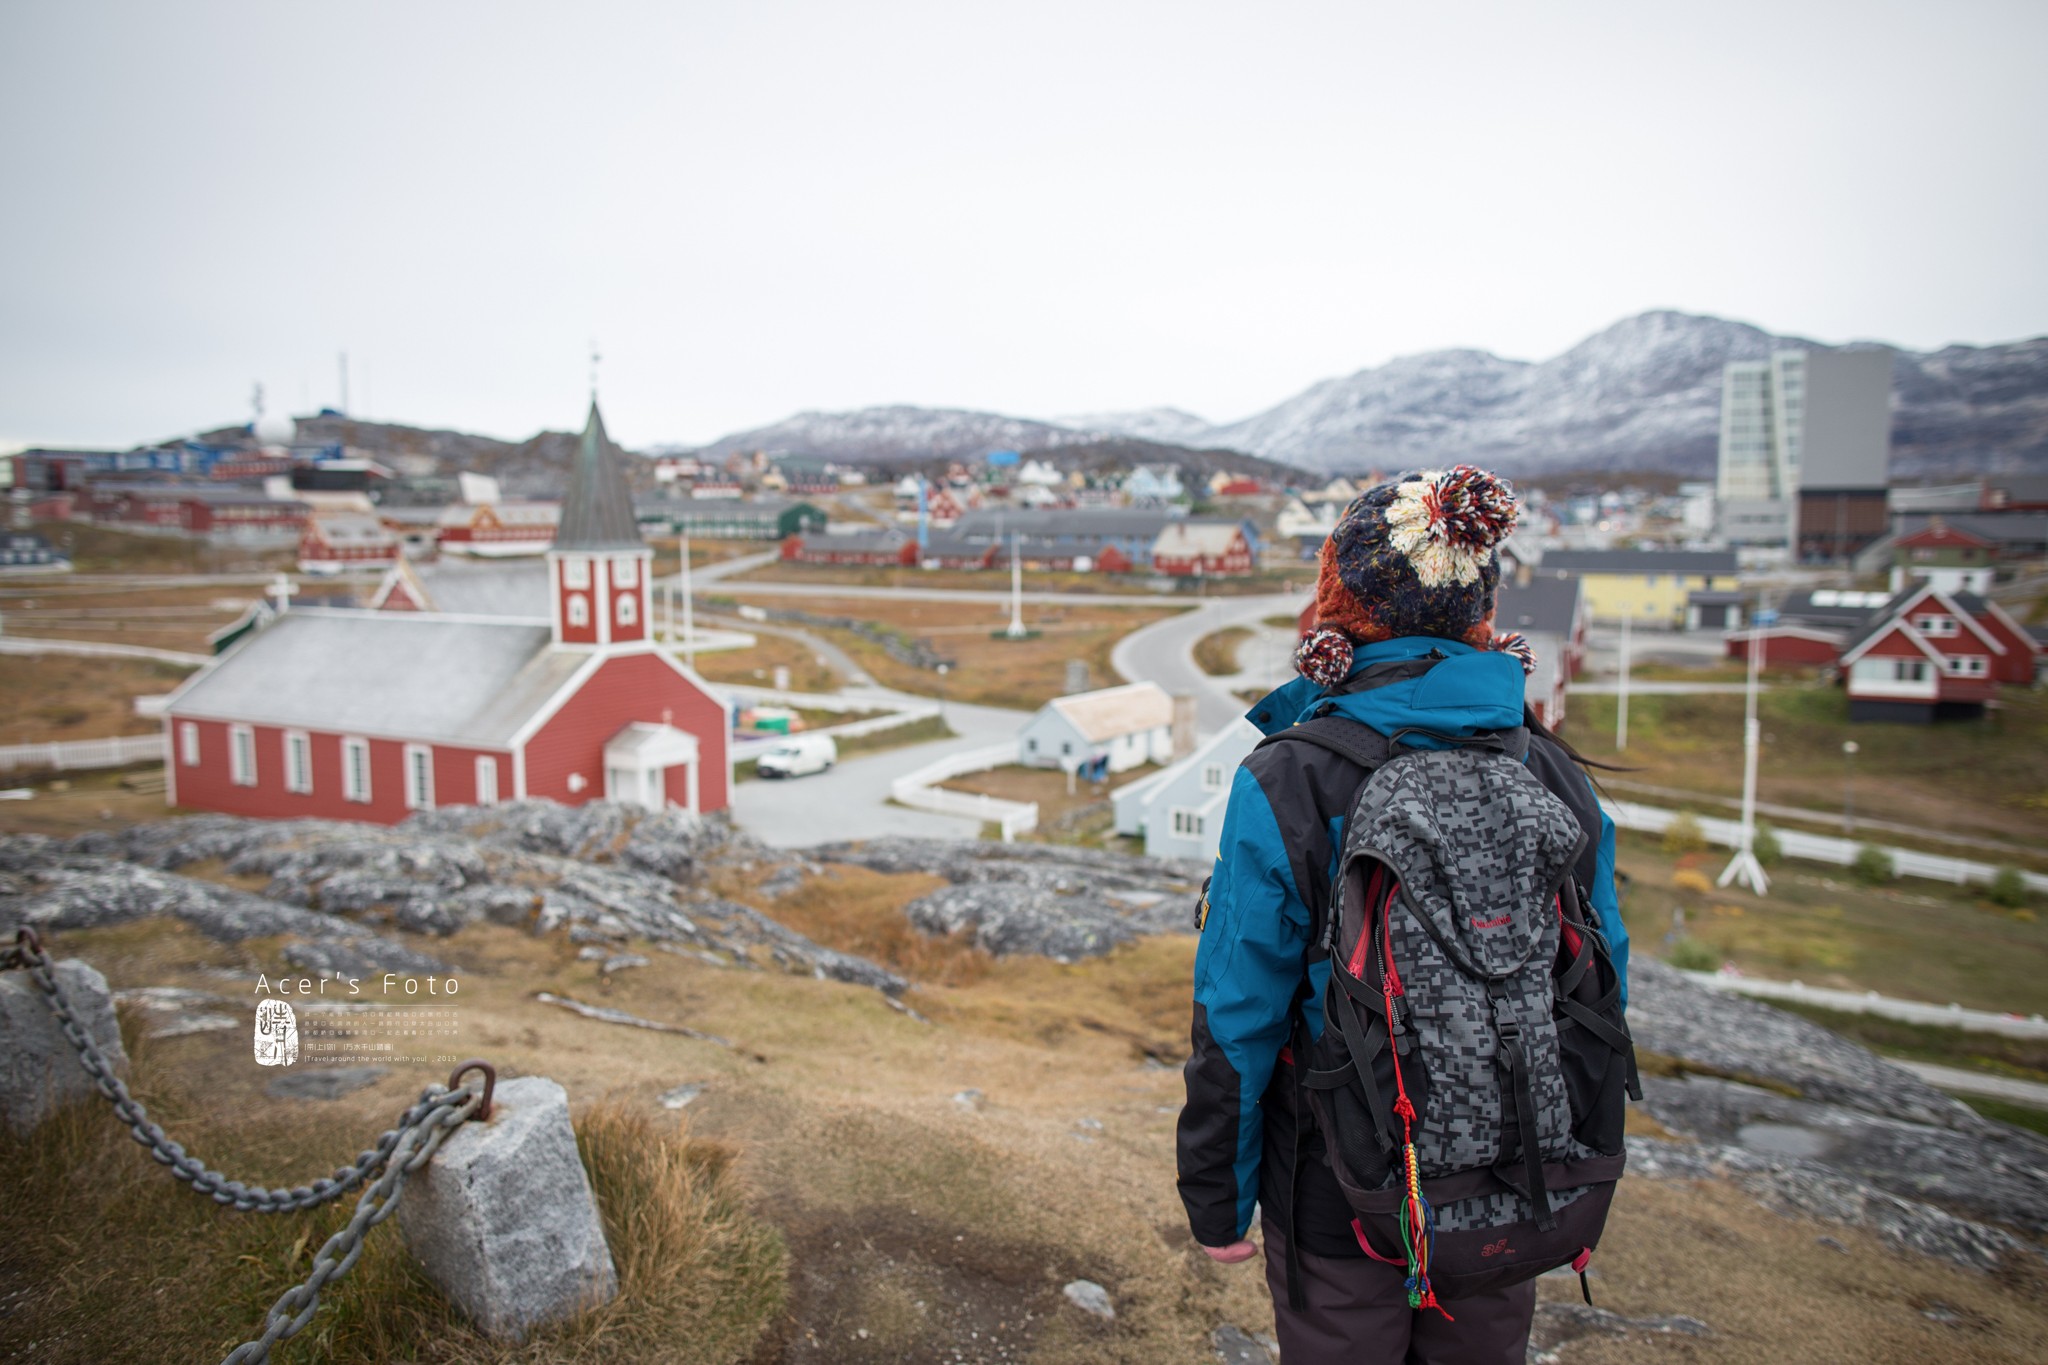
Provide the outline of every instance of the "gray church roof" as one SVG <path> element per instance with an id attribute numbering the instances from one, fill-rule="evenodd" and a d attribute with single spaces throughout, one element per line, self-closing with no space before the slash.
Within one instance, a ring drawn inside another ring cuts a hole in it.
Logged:
<path id="1" fill-rule="evenodd" d="M 170 707 L 172 714 L 491 748 L 501 747 L 590 657 L 582 652 L 552 649 L 549 625 L 451 620 L 439 615 L 294 607 L 236 647 L 182 688 Z"/>
<path id="2" fill-rule="evenodd" d="M 572 467 L 562 511 L 553 546 L 556 551 L 617 551 L 645 549 L 634 513 L 630 490 L 604 429 L 594 398 Z"/>

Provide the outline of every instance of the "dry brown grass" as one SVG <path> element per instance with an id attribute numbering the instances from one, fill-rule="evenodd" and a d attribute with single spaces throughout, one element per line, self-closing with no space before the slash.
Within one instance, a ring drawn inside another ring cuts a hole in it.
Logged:
<path id="1" fill-rule="evenodd" d="M 134 698 L 169 693 L 188 676 L 191 670 L 143 659 L 8 655 L 0 658 L 0 742 L 9 744 L 98 738 L 161 731 L 161 720 L 135 716 Z"/>
<path id="2" fill-rule="evenodd" d="M 885 874 L 858 867 L 833 865 L 795 890 L 773 901 L 756 896 L 749 881 L 736 877 L 727 879 L 720 892 L 761 909 L 789 927 L 835 949 L 868 957 L 924 985 L 969 986 L 987 974 L 992 958 L 961 938 L 933 938 L 914 929 L 901 911 L 905 904 L 946 884 L 942 878 L 928 874 Z"/>
<path id="3" fill-rule="evenodd" d="M 1080 605 L 1026 606 L 1025 622 L 1038 636 L 1023 640 L 997 638 L 1010 619 L 1008 606 L 991 602 L 946 602 L 828 598 L 805 603 L 803 609 L 820 614 L 865 619 L 927 641 L 954 661 L 942 688 L 947 699 L 1030 710 L 1065 692 L 1066 664 L 1076 658 L 1086 663 L 1097 686 L 1110 685 L 1117 677 L 1109 658 L 1116 642 L 1128 633 L 1180 609 Z M 820 629 L 882 684 L 927 696 L 938 695 L 942 685 L 936 673 L 897 662 L 878 645 L 843 630 Z"/>
<path id="4" fill-rule="evenodd" d="M 983 794 L 1006 800 L 1038 803 L 1041 829 L 1077 809 L 1105 802 L 1111 789 L 1158 771 L 1158 765 L 1148 764 L 1110 776 L 1108 781 L 1098 784 L 1075 777 L 1070 784 L 1069 776 L 1061 770 L 1011 765 L 965 775 L 938 784 L 952 790 Z"/>
<path id="5" fill-rule="evenodd" d="M 261 590 L 253 583 L 229 581 L 191 586 L 162 586 L 145 579 L 111 584 L 54 579 L 0 583 L 0 610 L 5 610 L 7 633 L 32 638 L 67 639 L 158 648 L 205 655 L 211 651 L 206 636 L 236 619 Z"/>
<path id="6" fill-rule="evenodd" d="M 611 1100 L 592 1106 L 576 1121 L 577 1139 L 621 1277 L 618 1297 L 517 1344 L 489 1340 L 460 1317 L 411 1260 L 394 1225 L 370 1233 L 361 1262 L 323 1294 L 321 1310 L 302 1333 L 273 1354 L 278 1362 L 417 1360 L 472 1365 L 554 1362 L 730 1362 L 745 1358 L 783 1302 L 785 1253 L 778 1233 L 749 1214 L 728 1146 L 693 1139 L 676 1116 L 654 1117 Z M 0 1189 L 0 1278 L 13 1302 L 0 1319 L 0 1350 L 11 1358 L 55 1362 L 211 1360 L 257 1333 L 273 1298 L 310 1271 L 312 1256 L 355 1209 L 353 1195 L 308 1215 L 236 1215 L 188 1192 L 142 1154 L 96 1098 L 63 1109 L 26 1140 L 0 1135 L 0 1157 L 11 1173 Z M 160 1065 L 157 1047 L 124 1017 L 132 1087 L 152 1113 L 193 1150 L 239 1177 L 285 1184 L 331 1168 L 348 1154 L 330 1118 L 306 1104 L 218 1105 Z"/>
<path id="7" fill-rule="evenodd" d="M 700 675 L 712 681 L 772 687 L 777 666 L 790 669 L 790 690 L 801 692 L 831 692 L 840 685 L 837 676 L 816 652 L 799 640 L 759 631 L 749 622 L 742 627 L 756 633 L 757 644 L 752 648 L 698 653 L 695 666 Z"/>
<path id="8" fill-rule="evenodd" d="M 1212 676 L 1227 676 L 1240 672 L 1239 648 L 1253 633 L 1248 627 L 1234 626 L 1207 635 L 1197 642 L 1193 650 L 1194 661 L 1206 673 Z"/>

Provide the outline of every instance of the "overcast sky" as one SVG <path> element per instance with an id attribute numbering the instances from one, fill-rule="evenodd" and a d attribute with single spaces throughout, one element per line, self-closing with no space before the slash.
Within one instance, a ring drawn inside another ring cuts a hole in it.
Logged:
<path id="1" fill-rule="evenodd" d="M 127 444 L 245 418 L 252 381 L 294 412 L 337 402 L 337 352 L 347 350 L 359 415 L 515 437 L 578 424 L 596 337 L 607 419 L 625 442 L 703 441 L 804 410 L 901 402 L 1036 415 L 1172 405 L 1225 421 L 1394 355 L 1462 345 L 1541 360 L 1620 318 L 1654 306 L 1717 314 L 1828 341 L 1883 339 L 1918 349 L 2048 332 L 2047 6 L 2039 3 L 1469 4 L 943 3 L 221 4 L 0 1 L 0 441 Z"/>

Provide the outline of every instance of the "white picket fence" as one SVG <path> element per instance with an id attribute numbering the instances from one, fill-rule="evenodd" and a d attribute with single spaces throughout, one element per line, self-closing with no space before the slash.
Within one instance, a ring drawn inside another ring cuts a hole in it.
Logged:
<path id="1" fill-rule="evenodd" d="M 46 768 L 56 770 L 80 770 L 119 767 L 164 757 L 165 737 L 159 733 L 88 740 L 35 743 L 0 746 L 0 771 L 21 768 Z"/>
<path id="2" fill-rule="evenodd" d="M 0 654 L 138 658 L 195 668 L 211 663 L 213 656 L 141 646 L 101 642 L 9 636 L 0 636 Z"/>
<path id="3" fill-rule="evenodd" d="M 891 782 L 891 798 L 904 806 L 998 824 L 1005 843 L 1036 828 L 1038 821 L 1038 804 L 1010 801 L 979 794 L 958 792 L 937 786 L 942 781 L 1016 762 L 1017 744 L 1013 741 L 958 753 L 937 760 Z"/>
<path id="4" fill-rule="evenodd" d="M 1876 844 L 1890 856 L 1897 874 L 1963 885 L 1970 883 L 1990 883 L 1999 869 L 1992 864 Z M 1775 834 L 1784 856 L 1848 867 L 1853 864 L 1864 843 L 1774 826 Z M 1603 800 L 1602 805 L 1618 827 L 1661 835 L 1683 812 L 1634 802 Z M 1693 815 L 1704 837 L 1710 842 L 1734 849 L 1740 843 L 1740 821 L 1700 815 Z M 2048 876 L 2022 871 L 2022 877 L 2030 890 L 2048 893 Z"/>
<path id="5" fill-rule="evenodd" d="M 1785 982 L 1718 972 L 1685 972 L 1686 976 L 1704 988 L 1759 998 L 1802 1002 L 1845 1013 L 1868 1014 L 1910 1022 L 2031 1039 L 2048 1038 L 2048 1020 L 2038 1013 L 2028 1016 L 1967 1009 L 1956 1003 L 1938 1005 L 1883 996 L 1874 991 L 1859 992 L 1809 986 L 1799 981 Z"/>

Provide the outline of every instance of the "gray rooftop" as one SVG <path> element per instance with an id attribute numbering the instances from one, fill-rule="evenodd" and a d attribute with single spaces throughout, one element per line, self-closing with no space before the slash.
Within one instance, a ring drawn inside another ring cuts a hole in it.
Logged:
<path id="1" fill-rule="evenodd" d="M 236 646 L 189 683 L 174 702 L 173 713 L 267 725 L 501 748 L 533 713 L 563 685 L 588 656 L 577 651 L 551 649 L 548 625 L 453 621 L 442 616 L 295 607 Z"/>
<path id="2" fill-rule="evenodd" d="M 455 557 L 411 566 L 430 598 L 434 612 L 462 615 L 523 619 L 545 623 L 550 620 L 549 571 L 546 560 L 537 556 L 470 560 Z"/>
<path id="3" fill-rule="evenodd" d="M 1550 550 L 1542 556 L 1542 568 L 1587 573 L 1612 574 L 1665 573 L 1733 575 L 1738 572 L 1738 560 L 1734 551 L 1618 550 Z"/>
<path id="4" fill-rule="evenodd" d="M 571 470 L 553 549 L 606 552 L 645 549 L 634 514 L 632 497 L 616 455 L 607 436 L 594 398 Z"/>
<path id="5" fill-rule="evenodd" d="M 1579 611 L 1580 581 L 1577 575 L 1549 569 L 1531 571 L 1528 582 L 1523 584 L 1513 572 L 1504 572 L 1496 596 L 1496 628 L 1501 631 L 1542 632 L 1568 636 Z"/>
<path id="6" fill-rule="evenodd" d="M 1047 537 L 1064 538 L 1096 538 L 1122 536 L 1152 538 L 1170 522 L 1181 519 L 1168 508 L 1085 508 L 1048 509 L 1044 510 L 980 509 L 968 512 L 957 521 L 953 529 L 958 535 L 977 540 L 1007 539 L 1014 533 L 1026 539 Z"/>

